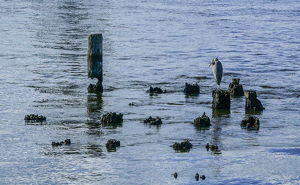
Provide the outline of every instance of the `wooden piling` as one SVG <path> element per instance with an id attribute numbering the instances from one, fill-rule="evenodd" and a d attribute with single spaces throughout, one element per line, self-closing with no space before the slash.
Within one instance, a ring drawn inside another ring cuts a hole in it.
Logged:
<path id="1" fill-rule="evenodd" d="M 263 111 L 264 109 L 264 108 L 260 100 L 257 99 L 257 96 L 256 91 L 255 91 L 247 90 L 249 91 L 245 91 L 245 95 L 246 103 L 245 107 L 246 111 Z"/>
<path id="2" fill-rule="evenodd" d="M 97 91 L 102 91 L 103 89 L 102 85 L 103 77 L 103 68 L 102 70 L 103 62 L 102 49 L 103 39 L 102 34 L 92 34 L 88 36 L 88 52 L 87 57 L 88 77 L 94 79 L 92 78 L 96 78 L 99 80 L 98 81 L 96 85 L 92 85 L 94 90 Z"/>
<path id="3" fill-rule="evenodd" d="M 244 96 L 244 92 L 243 88 L 241 84 L 239 84 L 240 79 L 238 78 L 232 78 L 232 82 L 229 85 L 228 90 L 230 94 L 230 95 L 239 96 Z"/>
<path id="4" fill-rule="evenodd" d="M 230 95 L 228 91 L 224 90 L 213 90 L 212 95 L 213 99 L 212 106 L 214 109 L 229 109 L 230 111 Z"/>

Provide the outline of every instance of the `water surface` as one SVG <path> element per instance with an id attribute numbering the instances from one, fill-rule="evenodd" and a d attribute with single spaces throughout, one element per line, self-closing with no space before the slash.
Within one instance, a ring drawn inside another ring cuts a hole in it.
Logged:
<path id="1" fill-rule="evenodd" d="M 56 1 L 3 1 L 0 6 L 0 41 L 1 45 L 0 60 L 0 98 L 0 165 L 0 178 L 2 184 L 198 184 L 194 177 L 196 173 L 206 176 L 204 184 L 300 184 L 299 133 L 299 108 L 300 102 L 299 67 L 299 26 L 300 6 L 297 1 L 264 1 L 260 2 L 244 1 L 174 1 L 164 0 L 142 1 L 72 1 L 68 0 Z M 223 64 L 224 72 L 220 88 L 227 89 L 232 78 L 239 78 L 244 90 L 255 90 L 265 109 L 262 113 L 254 113 L 260 120 L 261 126 L 259 131 L 248 131 L 240 128 L 240 121 L 246 117 L 244 97 L 231 97 L 231 111 L 216 111 L 211 108 L 211 93 L 215 86 L 212 71 L 208 66 L 213 57 L 218 57 Z M 102 94 L 88 93 L 87 86 L 96 81 L 87 78 L 87 36 L 92 33 L 102 33 L 104 40 L 104 77 Z M 122 125 L 117 127 L 103 126 L 100 121 L 101 115 L 108 112 L 124 113 Z M 206 130 L 199 130 L 190 123 L 204 112 L 211 118 L 212 126 Z M 187 153 L 176 152 L 169 146 L 188 139 L 195 146 Z M 200 84 L 200 96 L 185 96 L 183 90 L 186 82 Z M 26 124 L 23 117 L 28 114 L 37 114 L 47 116 L 47 121 L 41 124 Z M 107 152 L 105 145 L 108 139 L 119 139 L 122 146 L 114 152 Z M 150 116 L 162 118 L 163 124 L 159 127 L 145 125 L 142 121 Z M 152 96 L 146 93 L 150 86 L 163 88 L 169 93 Z M 205 150 L 206 143 L 217 144 L 221 151 L 221 155 Z M 52 141 L 58 142 L 69 138 L 73 143 L 69 146 L 52 147 Z M 177 180 L 172 176 L 175 172 L 179 173 Z M 129 102 L 134 102 L 135 106 L 129 106 Z"/>

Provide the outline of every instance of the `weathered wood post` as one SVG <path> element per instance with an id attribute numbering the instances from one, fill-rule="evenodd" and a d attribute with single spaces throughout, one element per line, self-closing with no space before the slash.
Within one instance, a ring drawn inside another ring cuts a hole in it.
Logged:
<path id="1" fill-rule="evenodd" d="M 91 91 L 102 92 L 103 90 L 102 81 L 103 83 L 103 68 L 102 70 L 103 62 L 102 49 L 103 39 L 102 34 L 92 34 L 88 36 L 88 51 L 87 55 L 88 73 L 88 77 L 92 79 L 95 78 L 99 79 L 98 80 L 97 84 L 95 85 L 90 84 L 88 88 L 90 92 Z"/>
<path id="2" fill-rule="evenodd" d="M 244 96 L 244 92 L 243 88 L 241 84 L 239 84 L 240 79 L 238 78 L 232 78 L 232 82 L 229 85 L 228 90 L 230 94 L 230 95 L 239 96 Z"/>
<path id="3" fill-rule="evenodd" d="M 217 109 L 229 109 L 230 111 L 230 95 L 228 91 L 224 90 L 213 90 L 212 94 L 213 100 L 212 104 L 212 108 Z"/>
<path id="4" fill-rule="evenodd" d="M 256 91 L 255 91 L 247 90 L 249 91 L 245 91 L 245 95 L 246 103 L 245 107 L 246 111 L 263 111 L 264 109 L 264 108 L 260 100 L 257 99 L 257 96 Z"/>

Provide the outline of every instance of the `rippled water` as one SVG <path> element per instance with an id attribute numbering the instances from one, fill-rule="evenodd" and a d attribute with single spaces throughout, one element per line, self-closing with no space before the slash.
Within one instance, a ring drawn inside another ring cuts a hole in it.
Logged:
<path id="1" fill-rule="evenodd" d="M 300 98 L 299 28 L 300 6 L 297 0 L 231 1 L 218 0 L 208 1 L 172 1 L 168 0 L 138 1 L 73 1 L 69 0 L 55 1 L 2 1 L 0 5 L 0 41 L 1 45 L 0 58 L 0 95 L 0 174 L 1 184 L 198 184 L 300 184 L 299 110 Z M 233 78 L 239 78 L 244 90 L 255 90 L 265 109 L 262 113 L 256 114 L 261 123 L 260 131 L 248 131 L 240 128 L 240 122 L 246 116 L 244 98 L 231 98 L 231 112 L 213 111 L 211 107 L 211 92 L 216 87 L 209 63 L 215 56 L 223 63 L 224 72 L 221 88 L 226 89 Z M 102 33 L 104 40 L 104 92 L 100 94 L 88 93 L 87 86 L 95 81 L 87 78 L 87 36 L 92 33 Z M 116 127 L 102 126 L 100 121 L 101 115 L 108 112 L 124 113 L 122 126 Z M 207 130 L 198 130 L 190 123 L 204 112 L 211 118 L 212 126 Z M 170 145 L 187 139 L 195 146 L 187 153 L 176 153 Z M 200 84 L 200 96 L 185 96 L 183 92 L 185 82 Z M 47 117 L 47 121 L 42 124 L 26 124 L 23 117 L 27 114 L 40 114 Z M 105 147 L 107 139 L 119 139 L 122 146 L 115 152 L 108 152 Z M 143 120 L 150 116 L 162 118 L 163 124 L 159 127 L 151 127 L 143 124 Z M 146 92 L 151 85 L 166 89 L 168 93 L 150 97 Z M 206 151 L 205 143 L 218 144 L 221 154 Z M 70 138 L 73 143 L 69 146 L 52 147 L 51 143 L 60 141 Z M 194 177 L 196 173 L 207 176 L 205 180 L 197 182 Z M 179 173 L 177 180 L 172 176 L 175 172 Z M 135 102 L 136 106 L 127 106 L 131 102 Z"/>

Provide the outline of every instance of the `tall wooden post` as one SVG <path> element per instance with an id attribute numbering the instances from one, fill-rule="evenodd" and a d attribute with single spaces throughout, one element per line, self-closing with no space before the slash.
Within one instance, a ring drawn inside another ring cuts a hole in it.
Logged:
<path id="1" fill-rule="evenodd" d="M 88 36 L 88 52 L 87 57 L 88 71 L 88 77 L 94 79 L 92 78 L 97 78 L 98 80 L 97 84 L 95 85 L 90 84 L 89 89 L 89 90 L 98 92 L 103 90 L 102 81 L 103 83 L 103 67 L 102 69 L 103 63 L 102 49 L 103 39 L 102 34 L 92 34 Z"/>

